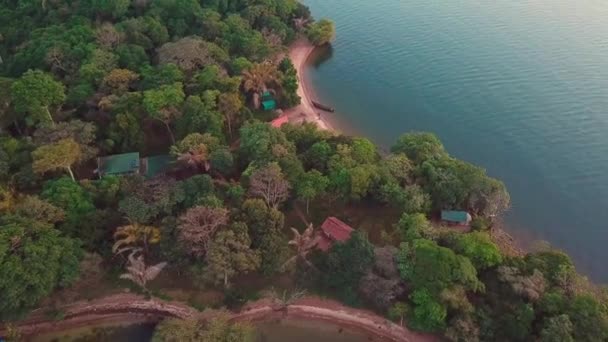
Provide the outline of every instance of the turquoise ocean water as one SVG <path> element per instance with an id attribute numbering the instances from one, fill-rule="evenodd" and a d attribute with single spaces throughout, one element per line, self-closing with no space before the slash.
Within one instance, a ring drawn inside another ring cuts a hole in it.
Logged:
<path id="1" fill-rule="evenodd" d="M 575 260 L 580 270 L 598 281 L 607 282 L 608 236 L 608 2 L 601 0 L 461 0 L 457 1 L 399 0 L 304 0 L 316 18 L 327 17 L 335 21 L 337 28 L 337 39 L 323 61 L 307 71 L 319 99 L 337 108 L 335 120 L 346 133 L 362 134 L 387 147 L 403 132 L 414 130 L 432 131 L 438 134 L 452 155 L 484 167 L 491 175 L 505 181 L 512 198 L 512 208 L 505 218 L 509 230 L 521 240 L 543 239 L 568 252 Z"/>

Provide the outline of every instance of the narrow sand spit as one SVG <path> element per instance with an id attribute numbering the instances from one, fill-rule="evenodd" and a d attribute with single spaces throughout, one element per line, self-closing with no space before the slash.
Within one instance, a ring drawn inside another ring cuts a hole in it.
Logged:
<path id="1" fill-rule="evenodd" d="M 304 77 L 304 70 L 307 64 L 308 58 L 315 49 L 315 46 L 305 39 L 299 39 L 289 47 L 289 56 L 293 63 L 298 75 L 298 80 L 299 86 L 297 93 L 301 98 L 301 104 L 285 111 L 285 115 L 287 115 L 290 123 L 315 122 L 320 129 L 329 130 L 335 130 L 323 117 L 328 114 L 316 109 L 311 102 L 313 94 L 307 81 Z M 318 116 L 321 112 L 321 117 Z"/>

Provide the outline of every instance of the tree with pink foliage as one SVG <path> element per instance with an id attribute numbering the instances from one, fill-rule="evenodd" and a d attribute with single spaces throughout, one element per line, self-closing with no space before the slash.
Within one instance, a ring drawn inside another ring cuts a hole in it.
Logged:
<path id="1" fill-rule="evenodd" d="M 228 224 L 228 211 L 224 208 L 215 208 L 202 206 L 198 206 L 190 209 L 180 216 L 178 225 L 179 233 L 179 239 L 187 250 L 196 257 L 203 257 L 207 252 L 209 244 L 212 239 L 215 232 L 222 226 Z"/>
<path id="2" fill-rule="evenodd" d="M 275 163 L 271 163 L 263 168 L 259 169 L 251 176 L 250 183 L 249 194 L 254 197 L 258 197 L 263 199 L 269 207 L 276 209 L 288 198 L 289 194 L 290 185 L 283 175 L 279 166 Z"/>

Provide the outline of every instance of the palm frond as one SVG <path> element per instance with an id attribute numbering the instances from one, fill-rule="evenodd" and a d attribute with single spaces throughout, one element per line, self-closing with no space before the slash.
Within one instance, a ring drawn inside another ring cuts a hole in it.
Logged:
<path id="1" fill-rule="evenodd" d="M 158 275 L 167 264 L 167 262 L 162 262 L 150 267 L 148 267 L 145 271 L 145 277 L 147 281 L 150 281 L 156 278 Z"/>

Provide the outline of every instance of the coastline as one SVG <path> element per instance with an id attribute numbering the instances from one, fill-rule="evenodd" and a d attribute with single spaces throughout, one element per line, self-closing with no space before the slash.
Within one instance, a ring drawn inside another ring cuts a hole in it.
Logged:
<path id="1" fill-rule="evenodd" d="M 284 115 L 287 116 L 290 123 L 314 122 L 321 129 L 339 133 L 339 130 L 327 121 L 327 112 L 319 118 L 319 110 L 315 108 L 312 102 L 315 97 L 314 90 L 305 75 L 305 69 L 308 65 L 311 56 L 317 47 L 304 38 L 300 38 L 289 47 L 288 54 L 297 72 L 298 82 L 298 88 L 297 93 L 301 99 L 301 104 L 297 106 L 284 111 Z M 531 249 L 524 246 L 523 241 L 519 241 L 513 234 L 509 233 L 504 221 L 500 220 L 492 229 L 490 234 L 495 243 L 499 246 L 504 253 L 511 256 L 522 256 L 528 253 Z"/>
<path id="2" fill-rule="evenodd" d="M 305 77 L 305 69 L 308 64 L 309 59 L 316 47 L 306 39 L 300 38 L 289 47 L 288 54 L 297 72 L 298 84 L 298 88 L 297 93 L 301 99 L 300 105 L 294 107 L 284 111 L 284 115 L 287 116 L 290 123 L 314 122 L 320 129 L 332 131 L 337 131 L 337 129 L 331 125 L 325 117 L 328 114 L 315 108 L 312 102 L 314 97 L 314 93 L 308 81 Z"/>

